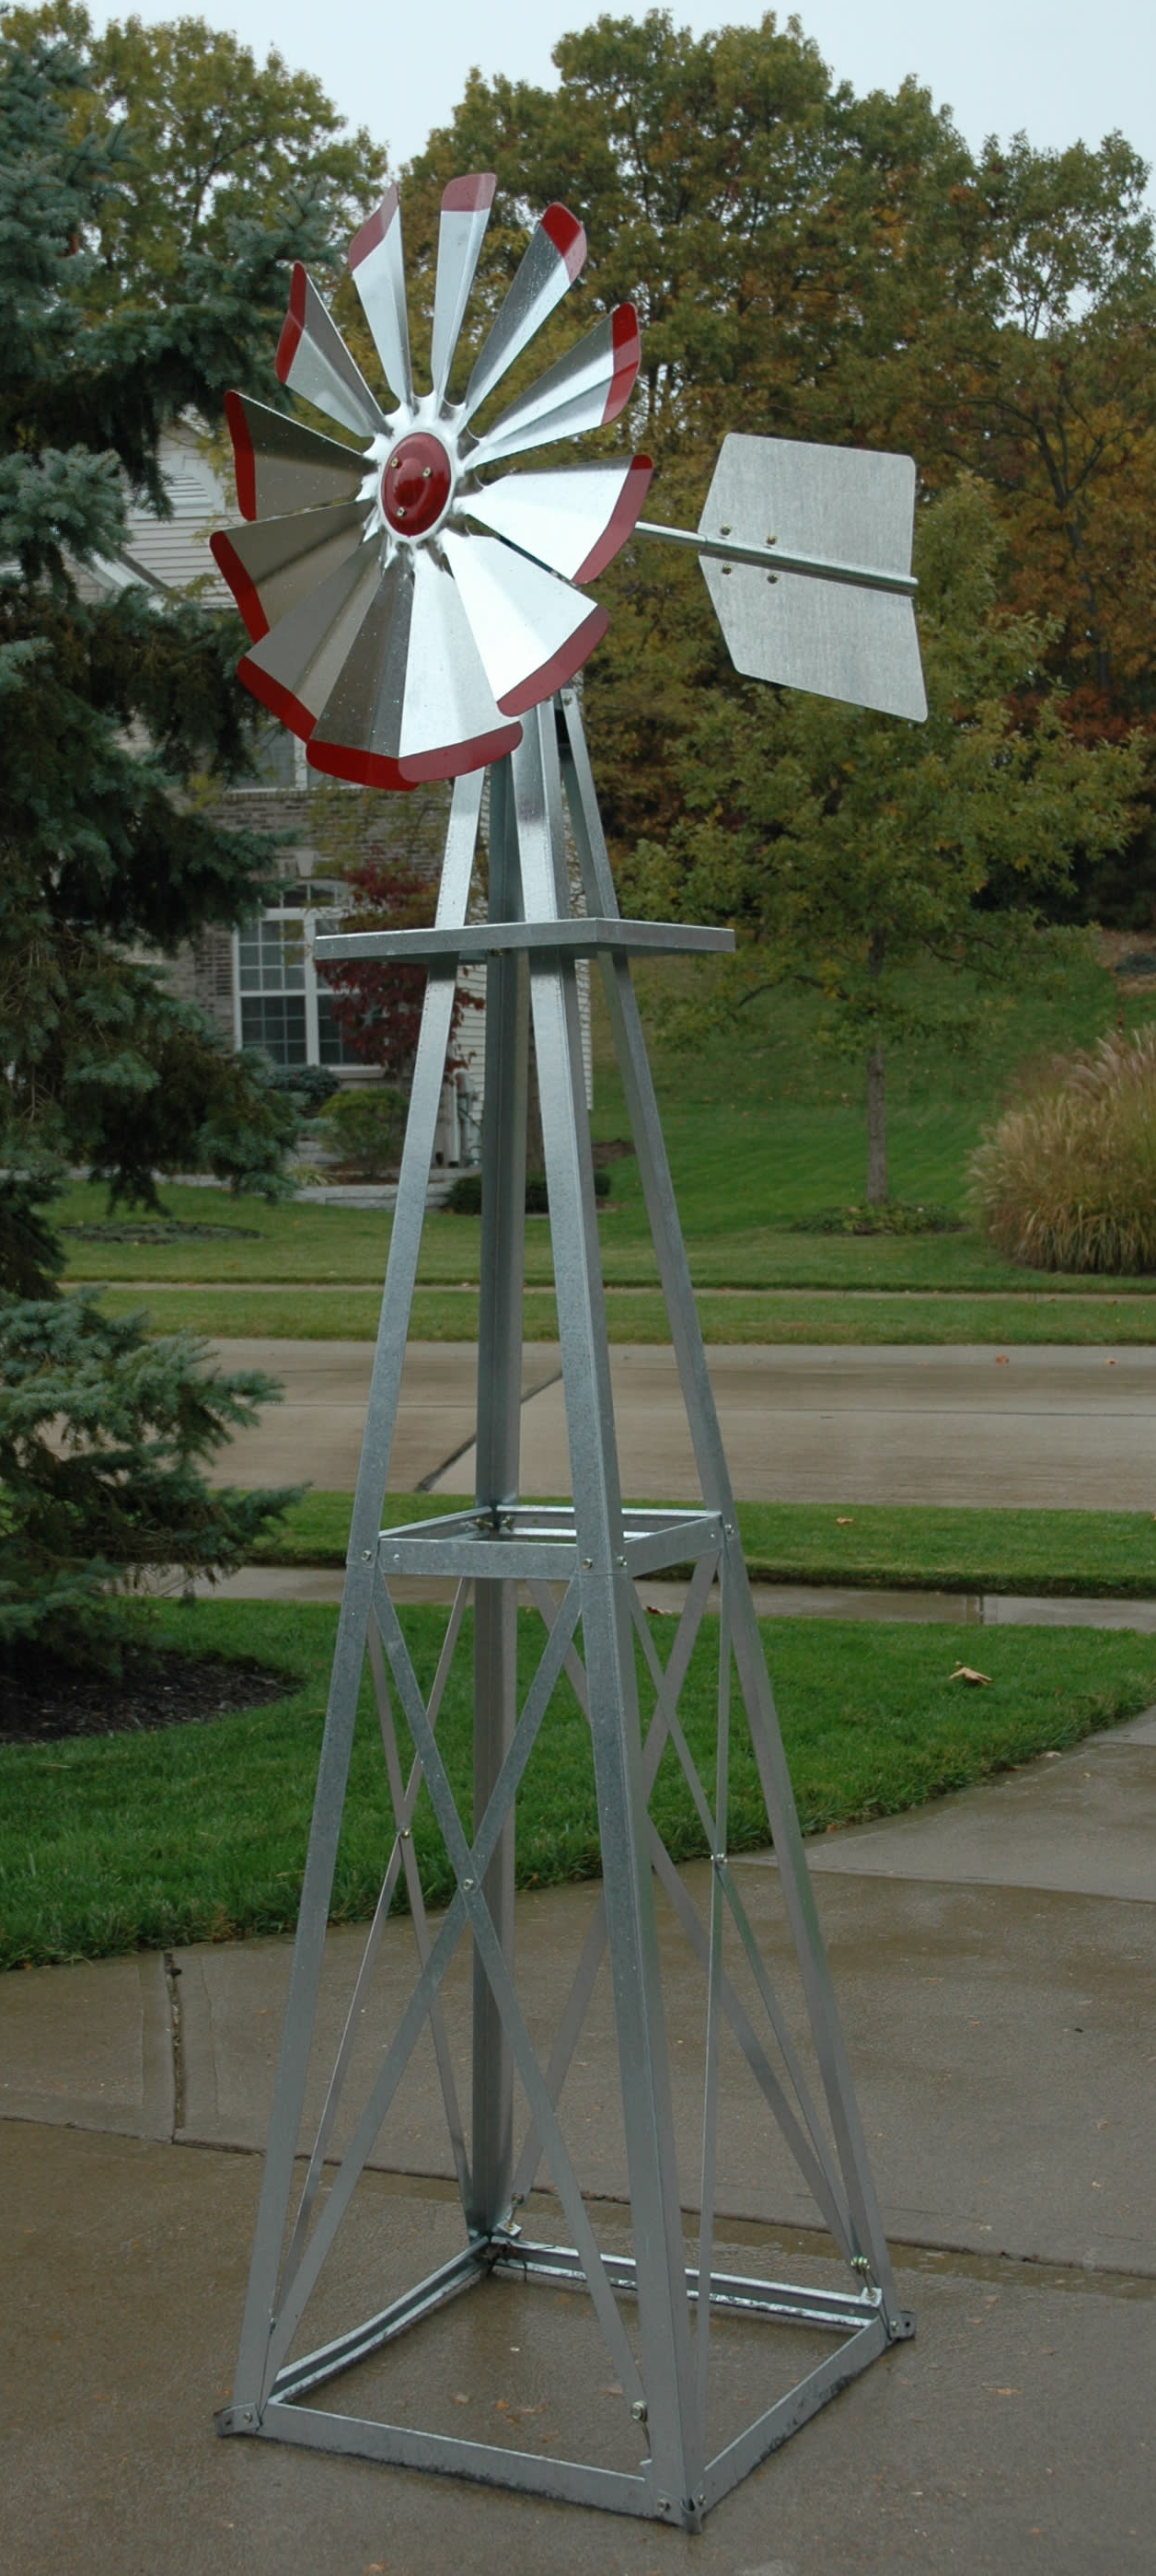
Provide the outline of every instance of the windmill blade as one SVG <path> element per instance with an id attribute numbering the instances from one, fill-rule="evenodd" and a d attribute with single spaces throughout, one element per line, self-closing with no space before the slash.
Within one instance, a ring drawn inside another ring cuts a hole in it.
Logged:
<path id="1" fill-rule="evenodd" d="M 349 246 L 348 261 L 388 386 L 398 401 L 411 405 L 413 392 L 403 258 L 400 202 L 397 187 L 389 186 L 377 210 L 360 229 Z"/>
<path id="2" fill-rule="evenodd" d="M 445 393 L 496 187 L 496 174 L 480 172 L 450 182 L 442 195 L 431 356 L 433 400 L 439 407 Z"/>
<path id="3" fill-rule="evenodd" d="M 623 304 L 560 359 L 483 434 L 469 461 L 477 468 L 563 437 L 576 436 L 608 424 L 621 413 L 633 389 L 640 358 L 640 338 L 635 308 Z"/>
<path id="4" fill-rule="evenodd" d="M 927 711 L 912 598 L 866 585 L 883 576 L 907 576 L 910 570 L 916 470 L 911 458 L 735 434 L 725 440 L 699 525 L 699 537 L 765 549 L 765 568 L 701 557 L 704 576 L 735 667 L 747 675 L 922 722 Z M 773 567 L 780 551 L 841 568 L 838 582 Z"/>
<path id="5" fill-rule="evenodd" d="M 264 520 L 229 533 L 215 531 L 210 540 L 211 551 L 234 596 L 251 639 L 258 640 L 314 590 L 333 569 L 358 550 L 364 539 L 369 503 L 353 502 Z"/>
<path id="6" fill-rule="evenodd" d="M 498 707 L 504 715 L 521 715 L 572 678 L 605 633 L 608 623 L 607 611 L 592 605 L 568 584 L 497 538 L 458 534 L 447 527 L 442 540 Z"/>
<path id="7" fill-rule="evenodd" d="M 364 456 L 274 410 L 234 391 L 226 393 L 226 414 L 233 446 L 238 505 L 246 521 L 356 498 L 367 470 Z"/>
<path id="8" fill-rule="evenodd" d="M 467 423 L 496 384 L 528 344 L 579 273 L 585 259 L 587 243 L 583 227 L 565 207 L 556 202 L 547 208 L 536 229 L 472 371 L 463 408 L 463 423 Z"/>
<path id="9" fill-rule="evenodd" d="M 289 307 L 276 355 L 275 366 L 278 380 L 354 433 L 369 438 L 388 431 L 388 424 L 302 264 L 294 264 Z"/>
<path id="10" fill-rule="evenodd" d="M 369 546 L 338 565 L 321 584 L 242 658 L 237 673 L 251 693 L 298 736 L 308 740 L 372 604 L 382 577 L 378 548 Z"/>
<path id="11" fill-rule="evenodd" d="M 521 739 L 521 725 L 504 723 L 491 690 L 453 577 L 424 549 L 395 558 L 328 699 L 309 746 L 309 764 L 320 771 L 371 786 L 397 789 L 454 776 L 508 753 Z"/>
<path id="12" fill-rule="evenodd" d="M 641 512 L 653 474 L 652 460 L 640 455 L 625 464 L 607 463 L 509 475 L 462 500 L 461 507 L 470 516 L 565 579 L 579 584 L 594 580 L 627 541 Z"/>

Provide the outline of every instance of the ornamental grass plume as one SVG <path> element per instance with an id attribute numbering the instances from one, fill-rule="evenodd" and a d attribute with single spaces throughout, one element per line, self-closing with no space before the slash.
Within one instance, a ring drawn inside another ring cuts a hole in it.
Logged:
<path id="1" fill-rule="evenodd" d="M 1022 1103 L 1010 1107 L 984 1138 L 969 1164 L 970 1201 L 981 1229 L 996 1248 L 1018 1263 L 1044 1270 L 1132 1275 L 1156 1271 L 1156 1023 L 1127 1035 L 1113 1031 L 1092 1048 L 1050 1061 Z"/>

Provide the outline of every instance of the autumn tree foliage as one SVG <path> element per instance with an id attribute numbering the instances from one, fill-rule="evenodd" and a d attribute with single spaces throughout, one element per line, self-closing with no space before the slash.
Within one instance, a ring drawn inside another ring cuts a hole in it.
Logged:
<path id="1" fill-rule="evenodd" d="M 1073 852 L 1059 908 L 1151 907 L 1156 900 L 1153 632 L 1156 624 L 1156 259 L 1143 163 L 1122 137 L 1043 152 L 1022 137 L 974 153 L 917 82 L 860 97 L 836 80 L 795 18 L 695 35 L 662 10 L 634 20 L 604 16 L 558 43 L 556 89 L 473 74 L 452 119 L 414 163 L 405 220 L 418 245 L 417 302 L 430 303 L 438 192 L 454 168 L 493 166 L 500 186 L 482 272 L 478 333 L 512 272 L 526 222 L 549 196 L 561 194 L 584 220 L 597 257 L 553 324 L 560 341 L 621 297 L 639 304 L 645 355 L 630 430 L 656 461 L 653 516 L 696 523 L 723 432 L 732 428 L 911 451 L 919 463 L 923 504 L 967 471 L 989 487 L 1003 538 L 1001 605 L 1039 627 L 1038 669 L 1062 694 L 1064 726 L 1085 742 L 1145 737 L 1145 779 L 1124 856 Z M 609 829 L 620 855 L 683 812 L 677 749 L 694 724 L 700 691 L 727 676 L 727 661 L 695 566 L 638 541 L 599 586 L 613 610 L 610 632 L 587 676 L 590 729 Z"/>
<path id="2" fill-rule="evenodd" d="M 630 892 L 643 910 L 733 921 L 740 937 L 734 965 L 714 984 L 708 1009 L 731 1016 L 765 988 L 793 983 L 814 994 L 820 1035 L 862 1064 L 868 1114 L 867 1201 L 887 1200 L 886 1060 L 894 1041 L 918 1037 L 942 1050 L 967 1048 L 986 995 L 1048 971 L 1060 936 L 1044 928 L 1050 898 L 1066 879 L 1076 850 L 1098 858 L 1124 843 L 1142 768 L 1138 746 L 1082 742 L 1067 725 L 1064 698 L 1044 677 L 1046 632 L 1036 620 L 1001 607 L 1004 542 L 990 491 L 965 476 L 924 511 L 917 550 L 929 719 L 919 726 L 798 693 L 738 683 L 700 692 L 695 722 L 677 757 L 684 811 L 662 842 L 641 841 L 629 869 Z"/>
<path id="3" fill-rule="evenodd" d="M 348 891 L 325 918 L 326 931 L 410 930 L 433 923 L 450 808 L 449 791 L 442 785 L 420 787 L 401 797 L 363 790 L 356 795 L 328 781 L 314 789 L 310 828 L 327 870 Z M 333 1015 L 343 1036 L 363 1063 L 380 1069 L 388 1083 L 405 1088 L 412 1074 L 426 980 L 425 965 L 361 958 L 323 966 L 324 983 L 333 996 Z M 455 998 L 451 1040 L 461 1027 L 463 1014 L 478 1004 L 460 983 Z"/>

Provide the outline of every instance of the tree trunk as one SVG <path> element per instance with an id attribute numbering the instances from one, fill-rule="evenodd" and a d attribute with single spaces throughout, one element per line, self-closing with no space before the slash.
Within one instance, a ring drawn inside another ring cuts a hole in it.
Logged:
<path id="1" fill-rule="evenodd" d="M 867 1181 L 867 1203 L 872 1206 L 885 1204 L 888 1196 L 886 1109 L 884 1057 L 882 1045 L 877 1043 L 868 1053 L 866 1063 L 867 1138 L 868 1148 Z"/>

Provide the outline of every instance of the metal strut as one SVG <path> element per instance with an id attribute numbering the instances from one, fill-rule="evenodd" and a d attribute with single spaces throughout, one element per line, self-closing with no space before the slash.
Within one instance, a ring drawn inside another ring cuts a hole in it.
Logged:
<path id="1" fill-rule="evenodd" d="M 219 2429 L 440 2471 L 699 2529 L 705 2511 L 893 2340 L 913 2330 L 896 2298 L 742 1553 L 630 971 L 633 948 L 719 947 L 720 933 L 620 922 L 575 696 L 527 716 L 521 746 L 490 773 L 488 923 L 467 922 L 483 785 L 477 774 L 456 785 L 435 930 L 318 941 L 318 956 L 424 952 L 429 972 L 354 1509 L 346 1579 L 233 2401 Z M 451 2300 L 497 2277 L 586 2287 L 604 2336 L 639 2458 L 633 2470 L 461 2438 L 305 2402 Z M 380 1528 L 459 957 L 488 956 L 475 1507 L 387 1533 Z M 685 1512 L 624 1506 L 620 1490 L 579 1010 L 580 956 L 599 957 L 701 1485 L 702 1506 Z M 409 2291 L 306 2354 L 293 2350 L 307 2306 L 425 2029 L 431 2033 L 464 2225 L 464 2248 Z M 514 1951 L 515 1800 L 561 1676 L 575 1689 L 590 1730 L 601 1848 L 601 1891 L 546 2063 L 540 2062 L 519 1998 Z M 823 2291 L 719 2271 L 715 2263 L 720 2042 L 728 2029 L 852 2282 Z M 295 2181 L 328 1914 L 363 1667 L 369 1659 L 395 1828 L 348 2016 L 301 2183 Z M 572 1482 L 570 1506 L 530 1506 L 518 1500 L 527 1060 L 532 1023 L 539 1085 Z M 632 2233 L 630 2257 L 600 2246 L 559 2107 L 604 1953 L 610 1958 Z M 813 2042 L 818 2089 L 810 2084 L 726 1856 L 734 1674 L 762 1789 Z M 836 2338 L 835 2350 L 712 2455 L 707 2437 L 711 2315 L 804 2325 Z M 697 2259 L 687 2263 L 655 1908 L 657 1882 L 705 1975 Z M 416 1974 L 353 2120 L 339 2117 L 396 1890 L 405 1881 Z M 713 1861 L 709 1910 L 701 1917 L 649 1813 L 662 1756 L 678 1761 Z M 436 1728 L 470 1593 L 473 1601 L 474 1764 L 468 1816 L 456 1804 Z M 712 1779 L 700 1778 L 679 1711 L 680 1696 L 714 1582 L 719 1585 L 717 1751 Z M 418 1576 L 457 1587 L 435 1676 L 423 1689 L 390 1586 Z M 441 1989 L 465 1935 L 472 1943 L 468 2142 Z M 440 1921 L 426 1919 L 410 1825 L 424 1792 L 454 1876 L 454 1897 Z M 638 1605 L 638 1581 L 688 1561 L 695 1571 L 665 1664 Z M 531 2239 L 522 2221 L 543 2161 L 569 2242 Z M 519 1586 L 542 1616 L 543 1648 L 528 1688 L 519 1679 Z M 585 913 L 571 905 L 569 848 L 576 850 Z"/>

